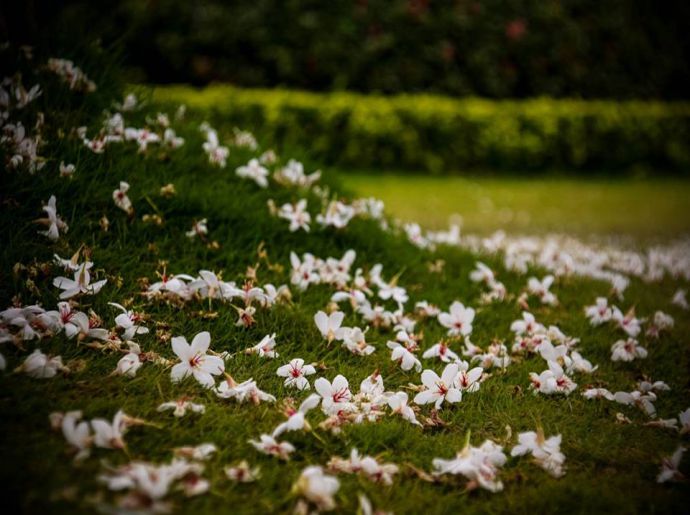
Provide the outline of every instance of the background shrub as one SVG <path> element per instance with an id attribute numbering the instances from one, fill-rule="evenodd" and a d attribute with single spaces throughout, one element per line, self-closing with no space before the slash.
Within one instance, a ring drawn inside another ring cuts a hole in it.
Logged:
<path id="1" fill-rule="evenodd" d="M 690 102 L 599 101 L 539 99 L 519 100 L 456 99 L 429 95 L 381 96 L 339 92 L 324 94 L 285 90 L 247 90 L 224 86 L 212 86 L 203 90 L 182 86 L 167 86 L 154 90 L 154 99 L 172 111 L 180 102 L 199 110 L 217 125 L 229 131 L 234 126 L 251 128 L 259 133 L 263 140 L 283 148 L 301 148 L 319 162 L 350 168 L 391 168 L 444 173 L 474 168 L 513 170 L 575 169 L 621 171 L 633 166 L 647 166 L 686 173 L 690 170 Z"/>
<path id="2" fill-rule="evenodd" d="M 312 90 L 350 90 L 387 93 L 432 92 L 461 96 L 524 98 L 538 96 L 595 98 L 688 98 L 690 81 L 689 3 L 684 0 L 434 0 L 199 0 L 186 2 L 174 0 L 34 0 L 22 2 L 4 2 L 0 9 L 0 31 L 19 44 L 56 34 L 76 46 L 88 38 L 123 44 L 125 63 L 141 82 L 190 82 L 198 85 L 217 80 L 247 87 L 280 86 Z"/>

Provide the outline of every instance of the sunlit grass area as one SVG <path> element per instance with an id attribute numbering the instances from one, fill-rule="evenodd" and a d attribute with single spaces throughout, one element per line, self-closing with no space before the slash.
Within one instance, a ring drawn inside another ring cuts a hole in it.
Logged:
<path id="1" fill-rule="evenodd" d="M 415 221 L 428 228 L 445 228 L 450 221 L 461 221 L 463 231 L 484 234 L 501 229 L 511 233 L 535 234 L 549 232 L 569 233 L 581 236 L 623 236 L 645 241 L 675 237 L 690 232 L 690 182 L 680 179 L 640 179 L 636 180 L 571 178 L 476 178 L 342 173 L 342 182 L 359 195 L 378 197 L 383 200 L 389 213 L 405 221 Z"/>

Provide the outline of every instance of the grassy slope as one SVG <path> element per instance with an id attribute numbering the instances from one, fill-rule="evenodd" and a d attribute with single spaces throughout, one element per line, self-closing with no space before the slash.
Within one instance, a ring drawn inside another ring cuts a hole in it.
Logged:
<path id="1" fill-rule="evenodd" d="M 384 200 L 390 213 L 404 220 L 416 221 L 427 227 L 437 228 L 446 227 L 453 214 L 461 215 L 465 231 L 481 234 L 503 229 L 510 233 L 524 233 L 531 234 L 552 231 L 581 235 L 627 235 L 640 239 L 667 238 L 690 232 L 690 207 L 687 202 L 690 192 L 690 182 L 682 179 L 652 179 L 626 180 L 579 178 L 441 178 L 428 176 L 353 174 L 343 174 L 343 184 L 360 195 L 371 195 Z"/>
<path id="2" fill-rule="evenodd" d="M 111 417 L 121 406 L 127 413 L 159 423 L 165 428 L 133 428 L 127 436 L 129 458 L 166 461 L 173 447 L 214 441 L 221 451 L 208 462 L 206 474 L 212 482 L 212 494 L 178 502 L 189 513 L 289 511 L 293 506 L 289 486 L 306 464 L 326 462 L 331 455 L 346 455 L 352 446 L 400 464 L 408 462 L 429 470 L 432 457 L 450 457 L 460 448 L 468 429 L 475 445 L 488 436 L 511 447 L 515 440 L 504 440 L 506 424 L 516 433 L 542 424 L 547 434 L 562 433 L 569 473 L 561 480 L 552 479 L 526 459 L 511 460 L 502 473 L 506 491 L 495 495 L 485 492 L 463 493 L 460 480 L 432 486 L 402 472 L 389 489 L 352 476 L 342 476 L 338 504 L 346 512 L 356 511 L 356 492 L 365 491 L 376 506 L 400 513 L 496 512 L 681 511 L 690 498 L 684 485 L 656 485 L 654 479 L 661 456 L 670 454 L 679 442 L 675 434 L 640 425 L 646 418 L 637 411 L 604 402 L 585 402 L 577 392 L 569 398 L 535 397 L 527 393 L 528 373 L 544 369 L 541 359 L 531 359 L 496 374 L 459 405 L 441 412 L 449 427 L 441 430 L 420 430 L 399 419 L 387 417 L 379 423 L 346 427 L 341 435 L 290 434 L 288 438 L 298 448 L 293 461 L 283 465 L 254 451 L 246 441 L 272 429 L 283 418 L 278 408 L 266 403 L 258 407 L 222 402 L 193 382 L 171 385 L 168 371 L 147 363 L 134 379 L 108 376 L 120 356 L 95 352 L 59 336 L 39 344 L 45 352 L 61 354 L 66 361 L 84 359 L 86 368 L 67 377 L 41 381 L 11 373 L 0 374 L 0 479 L 6 497 L 28 512 L 92 512 L 88 499 L 103 488 L 94 481 L 102 459 L 118 464 L 128 460 L 122 452 L 97 450 L 81 467 L 71 464 L 63 437 L 49 430 L 47 415 L 54 410 L 83 409 L 86 417 Z M 357 249 L 356 267 L 383 263 L 385 278 L 402 271 L 401 284 L 408 287 L 412 302 L 423 299 L 446 306 L 455 298 L 476 306 L 481 289 L 467 279 L 477 257 L 454 249 L 442 249 L 437 256 L 447 261 L 443 275 L 431 274 L 425 264 L 436 258 L 376 229 L 370 222 L 355 220 L 346 230 L 288 234 L 285 222 L 268 217 L 265 200 L 287 201 L 299 198 L 295 191 L 275 189 L 266 192 L 236 178 L 232 171 L 250 155 L 235 151 L 226 170 L 211 169 L 205 162 L 195 122 L 179 127 L 188 144 L 165 160 L 137 155 L 133 147 L 109 149 L 103 156 L 92 155 L 75 142 L 53 140 L 48 152 L 53 160 L 44 172 L 33 177 L 1 173 L 5 201 L 0 219 L 2 277 L 0 299 L 6 307 L 16 292 L 27 302 L 39 301 L 52 309 L 58 297 L 50 282 L 57 271 L 34 279 L 42 295 L 36 298 L 10 270 L 16 262 L 49 261 L 54 251 L 67 257 L 83 243 L 92 248 L 96 268 L 107 272 L 111 280 L 98 297 L 83 300 L 110 324 L 116 312 L 105 303 L 130 298 L 156 322 L 167 323 L 172 334 L 190 337 L 204 329 L 212 334 L 212 349 L 234 352 L 258 341 L 265 333 L 278 332 L 279 361 L 265 361 L 241 354 L 226 367 L 238 380 L 254 377 L 262 388 L 282 398 L 295 393 L 284 389 L 274 369 L 295 356 L 326 363 L 325 378 L 344 373 L 353 387 L 379 366 L 388 390 L 420 381 L 416 373 L 402 373 L 390 360 L 384 344 L 388 336 L 374 331 L 370 338 L 379 348 L 371 358 L 358 358 L 339 348 L 324 349 L 312 321 L 313 312 L 325 306 L 331 290 L 320 286 L 295 295 L 294 304 L 260 312 L 256 328 L 236 329 L 234 309 L 214 302 L 218 318 L 209 321 L 194 315 L 206 305 L 194 304 L 185 310 L 159 305 L 146 306 L 138 295 L 137 278 L 153 278 L 159 259 L 168 260 L 171 273 L 192 273 L 205 268 L 223 272 L 225 280 L 240 280 L 246 267 L 255 262 L 255 248 L 264 240 L 271 260 L 288 266 L 289 250 L 339 257 L 347 248 Z M 677 317 L 674 333 L 648 345 L 650 358 L 624 365 L 609 362 L 609 346 L 620 335 L 608 328 L 590 329 L 581 308 L 609 290 L 605 284 L 563 278 L 554 288 L 563 303 L 556 309 L 536 308 L 535 313 L 544 323 L 557 323 L 566 333 L 581 336 L 583 354 L 601 367 L 592 378 L 578 376 L 582 388 L 589 380 L 616 389 L 629 389 L 642 372 L 667 381 L 674 390 L 659 396 L 658 413 L 667 418 L 688 406 L 688 336 L 690 322 L 668 302 L 677 285 L 669 281 L 653 288 L 634 282 L 625 300 L 645 316 L 660 307 Z M 519 316 L 520 309 L 512 303 L 479 309 L 472 340 L 482 345 L 494 338 L 510 338 L 509 323 Z M 51 193 L 58 197 L 58 210 L 70 224 L 69 234 L 54 246 L 38 235 L 32 222 Z M 207 405 L 207 414 L 178 420 L 155 411 L 159 403 L 187 394 Z M 233 485 L 223 477 L 222 466 L 246 458 L 262 467 L 263 480 L 253 485 Z M 131 221 L 112 204 L 111 193 L 121 179 L 129 181 L 138 219 Z M 216 252 L 183 236 L 194 219 L 209 217 L 210 237 L 221 242 Z M 164 215 L 165 225 L 159 228 L 141 223 L 141 214 L 154 212 L 144 197 L 149 196 Z M 56 165 L 62 159 L 78 164 L 74 181 L 57 179 Z M 138 338 L 143 347 L 173 358 L 171 350 L 150 334 Z M 499 277 L 513 293 L 523 287 L 526 279 L 500 270 Z M 434 322 L 423 324 L 425 349 L 444 333 Z M 287 283 L 289 275 L 260 268 L 260 282 Z M 159 187 L 172 181 L 180 194 L 170 201 L 157 197 Z M 51 501 L 66 486 L 77 486 L 76 501 Z M 12 369 L 26 354 L 5 346 L 2 350 Z M 624 410 L 637 424 L 616 425 L 614 412 Z M 100 232 L 97 220 L 106 214 L 112 223 L 109 233 Z M 441 371 L 440 362 L 426 362 L 425 366 Z M 309 418 L 318 421 L 323 417 L 315 411 Z M 350 313 L 345 322 L 359 323 Z"/>

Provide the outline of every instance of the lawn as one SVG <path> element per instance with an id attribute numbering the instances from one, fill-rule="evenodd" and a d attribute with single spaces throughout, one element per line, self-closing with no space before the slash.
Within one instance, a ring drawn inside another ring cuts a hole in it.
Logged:
<path id="1" fill-rule="evenodd" d="M 84 125 L 92 141 L 104 127 L 102 111 L 122 101 L 122 91 L 73 92 L 49 74 L 24 69 L 25 84 L 41 81 L 43 95 L 9 117 L 33 128 L 38 111 L 45 112 L 42 152 L 48 163 L 33 175 L 23 166 L 2 170 L 1 258 L 1 307 L 39 305 L 53 311 L 59 301 L 55 278 L 66 274 L 53 255 L 93 261 L 92 280 L 108 279 L 98 294 L 73 296 L 73 309 L 91 314 L 91 325 L 109 330 L 104 343 L 86 330 L 76 339 L 33 323 L 41 338 L 21 338 L 21 323 L 5 319 L 1 352 L 8 365 L 0 375 L 0 480 L 9 513 L 111 513 L 126 494 L 108 489 L 99 476 L 129 462 L 169 463 L 176 448 L 213 443 L 218 450 L 198 466 L 210 486 L 191 498 L 174 488 L 163 498 L 181 513 L 290 513 L 303 496 L 294 486 L 307 465 L 326 466 L 332 457 L 347 457 L 353 448 L 399 467 L 390 486 L 359 474 L 336 474 L 341 486 L 334 497 L 337 513 L 357 513 L 359 494 L 364 493 L 376 508 L 397 513 L 684 512 L 690 499 L 687 483 L 656 483 L 662 460 L 688 439 L 676 430 L 647 424 L 655 420 L 636 407 L 581 395 L 591 386 L 631 392 L 642 378 L 666 381 L 671 391 L 660 391 L 655 405 L 659 418 L 670 419 L 689 407 L 690 318 L 671 298 L 680 287 L 688 289 L 688 265 L 675 255 L 668 269 L 646 282 L 630 271 L 631 284 L 619 298 L 608 282 L 564 273 L 554 280 L 555 306 L 532 298 L 519 302 L 530 276 L 546 276 L 546 269 L 530 263 L 526 274 L 507 268 L 503 256 L 447 245 L 422 250 L 411 244 L 389 219 L 358 215 L 341 229 L 316 223 L 323 199 L 352 197 L 339 187 L 342 175 L 325 169 L 318 188 L 284 186 L 271 174 L 266 189 L 234 172 L 267 148 L 244 148 L 230 130 L 219 133 L 220 145 L 230 145 L 226 167 L 213 166 L 202 146 L 212 139 L 197 126 L 206 113 L 193 111 L 181 120 L 169 113 L 172 126 L 185 141 L 178 149 L 153 142 L 140 152 L 135 141 L 107 143 L 103 153 L 92 152 L 72 129 Z M 306 415 L 312 429 L 281 435 L 296 448 L 287 462 L 261 453 L 248 443 L 285 421 L 288 398 L 301 403 L 319 378 L 347 377 L 352 393 L 376 370 L 382 375 L 386 392 L 418 393 L 421 373 L 402 370 L 385 344 L 397 337 L 393 327 L 376 324 L 345 302 L 340 304 L 346 326 L 370 327 L 365 338 L 376 350 L 368 356 L 354 355 L 337 341 L 327 344 L 313 321 L 317 310 L 333 310 L 332 293 L 356 289 L 390 318 L 415 320 L 422 367 L 441 373 L 446 364 L 436 358 L 422 359 L 421 353 L 443 339 L 459 354 L 470 338 L 449 337 L 446 326 L 415 311 L 415 303 L 425 300 L 446 311 L 454 300 L 476 308 L 470 341 L 485 350 L 495 341 L 511 347 L 516 337 L 510 326 L 527 308 L 544 324 L 580 340 L 576 348 L 598 368 L 591 373 L 572 372 L 577 387 L 570 395 L 533 393 L 529 373 L 545 371 L 548 363 L 538 354 L 515 354 L 507 368 L 487 366 L 480 387 L 434 413 L 429 405 L 413 405 L 422 428 L 393 413 L 384 402 L 379 420 L 346 423 L 348 405 L 339 410 L 340 432 L 324 426 L 327 416 L 319 407 Z M 603 210 L 592 213 L 571 193 L 576 181 L 521 182 L 378 178 L 345 180 L 345 185 L 360 194 L 374 194 L 375 185 L 395 216 L 416 217 L 422 224 L 440 225 L 453 210 L 464 214 L 467 230 L 518 229 L 582 231 L 639 227 L 642 235 L 656 234 L 640 212 L 654 212 L 657 226 L 674 234 L 686 228 L 678 219 L 683 189 L 662 182 L 604 185 L 607 192 L 587 203 Z M 212 352 L 227 353 L 224 370 L 239 382 L 251 378 L 277 401 L 257 403 L 223 399 L 190 377 L 178 383 L 170 379 L 177 360 L 170 337 L 192 338 L 203 330 L 210 333 Z M 209 298 L 202 288 L 185 301 L 143 295 L 162 274 L 197 274 L 209 269 L 240 286 L 289 285 L 292 297 L 269 308 L 253 301 L 255 323 L 237 326 L 238 310 L 248 307 L 240 298 Z M 129 428 L 121 448 L 116 439 L 94 446 L 89 457 L 74 462 L 75 449 L 49 423 L 50 413 L 82 410 L 84 419 L 111 418 L 120 410 L 147 423 Z M 454 458 L 468 440 L 475 448 L 488 439 L 503 447 L 508 460 L 496 473 L 504 488 L 494 493 L 477 487 L 460 475 L 431 475 L 433 458 Z M 612 323 L 592 327 L 583 311 L 600 296 L 647 319 L 638 338 L 649 356 L 629 362 L 611 361 L 611 345 L 627 335 Z M 339 286 L 315 283 L 302 291 L 293 279 L 290 252 L 340 259 L 351 248 L 357 258 Z M 541 428 L 546 436 L 561 435 L 566 475 L 554 478 L 527 457 L 509 457 L 520 433 Z M 141 346 L 143 363 L 132 378 L 112 373 L 129 349 L 113 319 L 121 312 L 111 301 L 133 309 L 150 332 L 131 337 Z M 33 378 L 20 368 L 34 348 L 61 358 L 69 369 L 51 378 Z M 295 357 L 316 365 L 308 393 L 286 387 L 275 370 Z M 306 198 L 312 219 L 310 231 L 288 231 L 288 221 L 272 215 L 268 205 L 280 206 Z M 478 260 L 490 266 L 509 293 L 503 301 L 482 303 L 485 286 L 469 280 Z M 38 233 L 42 207 L 55 194 L 58 213 L 70 227 L 54 243 Z M 144 127 L 163 135 L 157 104 L 122 113 L 127 127 Z M 205 406 L 205 413 L 176 418 L 157 409 L 162 402 L 188 398 Z M 243 484 L 228 480 L 223 468 L 244 460 L 262 469 L 259 481 Z M 500 225 L 496 209 L 527 210 L 536 225 Z M 274 332 L 279 356 L 273 359 L 243 352 Z M 646 334 L 658 309 L 674 316 L 675 325 L 655 338 Z M 638 210 L 626 192 L 641 200 L 650 189 L 673 197 Z M 140 486 L 128 500 L 151 510 L 157 501 Z M 428 204 L 423 199 L 446 184 L 449 191 L 469 190 Z M 127 181 L 133 212 L 126 212 L 118 194 L 119 181 Z M 401 286 L 410 297 L 399 306 L 384 293 Z M 60 162 L 76 164 L 72 177 L 60 177 Z M 277 147 L 280 160 L 268 168 L 279 171 L 291 157 Z M 359 267 L 373 290 L 369 295 L 354 274 Z M 602 221 L 618 211 L 628 211 L 608 227 Z M 403 197 L 414 199 L 413 207 L 402 211 Z M 371 273 L 377 262 L 383 266 L 382 279 Z M 208 233 L 192 227 L 207 218 Z M 568 225 L 570 218 L 586 217 L 587 223 Z M 92 77 L 98 85 L 109 85 L 107 77 Z M 484 201 L 486 214 L 471 214 Z M 520 207 L 537 198 L 543 206 Z M 688 472 L 687 457 L 679 469 Z M 596 190 L 592 182 L 581 191 Z"/>
<path id="2" fill-rule="evenodd" d="M 384 201 L 389 213 L 405 221 L 415 221 L 427 227 L 436 229 L 446 227 L 450 221 L 461 222 L 464 232 L 486 234 L 498 230 L 521 234 L 566 233 L 582 237 L 599 236 L 631 237 L 637 241 L 664 240 L 689 234 L 690 228 L 690 181 L 670 178 L 629 179 L 516 177 L 482 178 L 416 176 L 407 174 L 342 174 L 343 185 L 359 195 L 377 197 Z"/>

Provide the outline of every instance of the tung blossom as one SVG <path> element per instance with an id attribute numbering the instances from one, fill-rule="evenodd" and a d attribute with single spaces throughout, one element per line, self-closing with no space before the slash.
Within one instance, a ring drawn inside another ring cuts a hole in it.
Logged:
<path id="1" fill-rule="evenodd" d="M 459 370 L 459 366 L 453 363 L 446 366 L 440 378 L 434 371 L 428 369 L 423 371 L 421 377 L 422 382 L 426 389 L 418 393 L 414 398 L 414 402 L 421 405 L 425 404 L 434 403 L 436 409 L 440 409 L 444 401 L 451 403 L 456 403 L 462 401 L 462 391 L 458 388 L 456 383 Z"/>
<path id="2" fill-rule="evenodd" d="M 261 434 L 259 440 L 249 440 L 249 443 L 260 452 L 277 457 L 284 460 L 289 460 L 291 454 L 295 449 L 293 445 L 288 442 L 279 442 L 271 436 L 266 434 Z"/>
<path id="3" fill-rule="evenodd" d="M 336 506 L 335 501 L 333 497 L 340 487 L 340 483 L 335 477 L 325 474 L 320 466 L 309 466 L 303 470 L 298 480 L 293 486 L 293 491 L 304 498 L 311 503 L 320 511 L 328 511 L 333 510 Z"/>
<path id="4" fill-rule="evenodd" d="M 611 308 L 608 305 L 608 301 L 606 297 L 597 297 L 595 304 L 585 308 L 585 314 L 589 320 L 591 325 L 596 326 L 611 320 L 613 312 Z"/>
<path id="5" fill-rule="evenodd" d="M 132 311 L 128 310 L 123 306 L 117 303 L 109 302 L 108 304 L 120 310 L 121 312 L 115 319 L 116 326 L 123 331 L 122 339 L 129 340 L 138 335 L 147 334 L 150 330 L 143 325 L 139 325 L 142 319 L 141 315 Z"/>
<path id="6" fill-rule="evenodd" d="M 222 374 L 225 368 L 223 360 L 219 357 L 206 355 L 210 345 L 210 334 L 206 331 L 196 334 L 190 346 L 184 336 L 172 337 L 172 347 L 174 352 L 181 361 L 171 369 L 171 378 L 173 382 L 177 382 L 190 375 L 192 375 L 199 383 L 208 388 L 214 386 L 215 382 L 212 376 Z"/>
<path id="7" fill-rule="evenodd" d="M 398 414 L 404 419 L 413 424 L 421 427 L 422 425 L 416 418 L 415 412 L 408 404 L 408 396 L 406 392 L 396 392 L 387 398 L 387 402 L 393 413 Z"/>
<path id="8" fill-rule="evenodd" d="M 323 338 L 327 340 L 329 343 L 335 339 L 339 340 L 343 338 L 346 328 L 341 328 L 342 323 L 345 315 L 342 311 L 336 311 L 328 315 L 322 311 L 318 311 L 314 316 L 314 321 Z"/>
<path id="9" fill-rule="evenodd" d="M 266 188 L 268 184 L 267 178 L 269 173 L 267 169 L 261 165 L 257 159 L 251 159 L 247 165 L 236 168 L 236 175 L 239 177 L 253 180 L 256 184 L 262 188 Z"/>
<path id="10" fill-rule="evenodd" d="M 43 210 L 46 214 L 46 218 L 36 219 L 36 223 L 47 226 L 47 230 L 38 232 L 45 236 L 50 240 L 54 242 L 59 239 L 60 232 L 65 233 L 68 231 L 68 225 L 57 215 L 56 200 L 55 195 L 52 195 L 47 204 L 43 206 Z"/>
<path id="11" fill-rule="evenodd" d="M 611 350 L 611 361 L 631 361 L 637 358 L 643 359 L 647 357 L 647 350 L 643 347 L 639 345 L 638 341 L 633 338 L 629 338 L 626 340 L 619 340 L 612 345 Z"/>
<path id="12" fill-rule="evenodd" d="M 287 387 L 293 387 L 299 390 L 306 390 L 310 388 L 309 380 L 305 376 L 314 374 L 316 371 L 313 365 L 305 365 L 303 359 L 297 358 L 291 360 L 289 363 L 278 368 L 276 374 L 281 377 L 285 377 L 284 385 Z"/>
<path id="13" fill-rule="evenodd" d="M 203 414 L 205 411 L 205 406 L 200 404 L 195 403 L 184 397 L 175 401 L 171 401 L 163 403 L 158 406 L 157 411 L 161 412 L 165 411 L 172 410 L 174 416 L 179 418 L 184 416 L 188 410 L 194 413 Z"/>
<path id="14" fill-rule="evenodd" d="M 293 408 L 288 409 L 287 413 L 288 419 L 276 427 L 272 433 L 272 437 L 276 438 L 286 431 L 298 431 L 309 427 L 309 425 L 305 418 L 306 414 L 312 409 L 318 406 L 321 401 L 321 397 L 316 394 L 311 394 L 304 400 L 296 410 Z"/>
<path id="15" fill-rule="evenodd" d="M 395 341 L 388 341 L 386 345 L 391 351 L 391 360 L 399 363 L 402 370 L 407 371 L 411 370 L 413 367 L 418 372 L 420 372 L 422 368 L 421 362 L 416 357 L 407 347 Z"/>
<path id="16" fill-rule="evenodd" d="M 295 232 L 300 229 L 302 229 L 306 232 L 310 231 L 311 216 L 307 209 L 307 199 L 302 199 L 294 204 L 284 203 L 278 212 L 278 217 L 282 218 L 290 222 L 289 228 L 290 232 Z"/>
<path id="17" fill-rule="evenodd" d="M 314 385 L 317 392 L 322 398 L 322 406 L 325 412 L 336 412 L 341 408 L 347 406 L 351 399 L 352 395 L 349 389 L 349 384 L 347 379 L 343 375 L 338 375 L 330 382 L 324 378 L 319 378 L 315 381 Z"/>
<path id="18" fill-rule="evenodd" d="M 657 483 L 662 483 L 670 481 L 679 481 L 684 479 L 684 475 L 679 470 L 681 460 L 686 449 L 680 445 L 673 454 L 671 457 L 665 457 L 662 461 L 661 469 L 656 479 Z"/>
<path id="19" fill-rule="evenodd" d="M 60 299 L 68 299 L 80 294 L 84 294 L 93 295 L 99 292 L 106 283 L 108 279 L 105 279 L 91 283 L 91 277 L 89 271 L 90 267 L 88 263 L 82 263 L 74 274 L 74 279 L 70 279 L 62 276 L 56 277 L 53 281 L 54 286 L 64 291 L 60 295 Z"/>
<path id="20" fill-rule="evenodd" d="M 245 350 L 245 354 L 255 354 L 260 357 L 275 358 L 280 355 L 275 351 L 276 339 L 275 341 L 276 333 L 272 333 L 274 334 L 264 336 L 260 342 L 253 346 Z"/>
<path id="21" fill-rule="evenodd" d="M 35 349 L 16 370 L 25 373 L 31 377 L 36 378 L 51 378 L 56 376 L 58 372 L 67 372 L 70 370 L 63 365 L 61 356 L 50 356 L 43 353 L 38 349 Z"/>
<path id="22" fill-rule="evenodd" d="M 132 203 L 127 194 L 130 187 L 128 183 L 124 181 L 120 181 L 119 187 L 113 191 L 112 196 L 116 206 L 127 213 L 128 215 L 132 215 L 134 213 L 134 209 Z"/>
<path id="23" fill-rule="evenodd" d="M 561 477 L 564 473 L 564 469 L 565 455 L 560 451 L 561 435 L 558 435 L 547 438 L 544 437 L 543 431 L 539 430 L 536 432 L 526 432 L 518 434 L 518 444 L 511 450 L 511 456 L 521 456 L 527 454 L 531 454 L 537 464 L 554 477 Z"/>
<path id="24" fill-rule="evenodd" d="M 461 303 L 455 300 L 451 305 L 448 313 L 443 312 L 438 315 L 438 319 L 439 323 L 448 329 L 448 336 L 466 336 L 472 333 L 472 324 L 475 314 L 474 308 L 466 307 Z"/>

